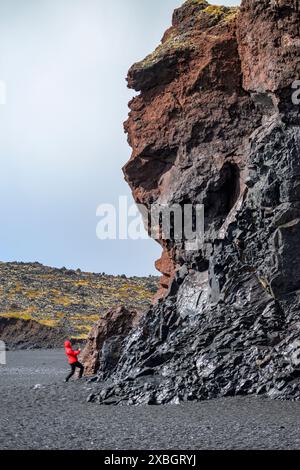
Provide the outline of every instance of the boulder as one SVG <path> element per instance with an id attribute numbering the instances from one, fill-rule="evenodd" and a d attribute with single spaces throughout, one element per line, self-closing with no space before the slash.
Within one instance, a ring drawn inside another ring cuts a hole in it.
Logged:
<path id="1" fill-rule="evenodd" d="M 94 375 L 98 372 L 105 374 L 113 371 L 118 362 L 122 352 L 124 340 L 138 322 L 142 314 L 124 307 L 120 307 L 111 310 L 106 313 L 89 333 L 86 345 L 80 357 L 81 362 L 85 365 L 85 376 Z"/>

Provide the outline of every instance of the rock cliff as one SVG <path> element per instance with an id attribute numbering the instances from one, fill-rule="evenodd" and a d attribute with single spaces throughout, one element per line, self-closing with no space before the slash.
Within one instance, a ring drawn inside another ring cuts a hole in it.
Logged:
<path id="1" fill-rule="evenodd" d="M 212 6 L 202 0 L 187 0 L 173 15 L 172 27 L 166 32 L 159 47 L 143 61 L 133 65 L 128 74 L 128 85 L 140 93 L 130 102 L 130 114 L 125 126 L 133 153 L 123 171 L 136 201 L 150 208 L 151 204 L 205 204 L 205 243 L 199 251 L 186 251 L 185 241 L 160 241 L 164 252 L 156 267 L 163 273 L 159 294 L 160 301 L 151 308 L 128 338 L 124 351 L 112 376 L 113 384 L 103 388 L 93 399 L 102 403 L 143 403 L 156 404 L 243 394 L 264 394 L 274 398 L 300 398 L 300 231 L 300 121 L 299 106 L 295 100 L 295 80 L 300 79 L 300 2 L 296 0 L 243 0 L 240 9 Z"/>

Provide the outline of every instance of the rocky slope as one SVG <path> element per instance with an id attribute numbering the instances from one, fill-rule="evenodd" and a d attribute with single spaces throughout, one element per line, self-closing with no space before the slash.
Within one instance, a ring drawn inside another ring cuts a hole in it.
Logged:
<path id="1" fill-rule="evenodd" d="M 163 254 L 157 266 L 163 274 L 159 296 L 162 300 L 151 308 L 128 338 L 117 367 L 110 379 L 114 381 L 91 399 L 103 403 L 143 403 L 156 404 L 243 394 L 265 394 L 274 398 L 300 398 L 300 251 L 298 244 L 300 237 L 300 107 L 292 102 L 293 82 L 300 77 L 300 3 L 296 0 L 243 0 L 240 10 L 209 6 L 204 0 L 188 0 L 174 12 L 172 26 L 164 35 L 162 43 L 154 53 L 130 69 L 128 77 L 129 86 L 140 92 L 130 103 L 130 114 L 125 126 L 134 153 L 123 171 L 136 201 L 149 207 L 154 202 L 173 204 L 200 203 L 205 205 L 205 245 L 197 252 L 187 251 L 184 240 L 161 242 Z"/>
<path id="2" fill-rule="evenodd" d="M 86 340 L 89 332 L 95 323 L 112 308 L 117 308 L 123 305 L 130 309 L 135 309 L 142 312 L 149 308 L 153 295 L 157 289 L 158 281 L 157 277 L 139 278 L 126 278 L 126 276 L 110 276 L 105 274 L 85 273 L 79 270 L 75 271 L 64 268 L 58 269 L 44 266 L 38 263 L 0 263 L 0 338 L 6 341 L 7 345 L 21 347 L 30 346 L 41 347 L 58 347 L 66 336 L 78 341 Z"/>

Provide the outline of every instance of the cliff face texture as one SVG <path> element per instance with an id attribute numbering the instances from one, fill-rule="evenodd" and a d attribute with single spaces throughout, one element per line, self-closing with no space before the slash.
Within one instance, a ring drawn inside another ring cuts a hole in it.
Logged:
<path id="1" fill-rule="evenodd" d="M 154 203 L 171 204 L 202 203 L 205 207 L 205 245 L 197 252 L 186 251 L 184 242 L 162 242 L 163 255 L 156 265 L 163 275 L 159 295 L 162 300 L 153 306 L 127 340 L 124 351 L 112 376 L 113 384 L 103 389 L 94 399 L 99 402 L 156 404 L 243 394 L 263 394 L 275 398 L 300 398 L 300 124 L 299 105 L 293 102 L 293 82 L 300 78 L 300 2 L 295 0 L 243 0 L 240 10 L 211 6 L 203 0 L 189 0 L 173 14 L 173 24 L 154 53 L 129 70 L 128 85 L 140 93 L 130 103 L 130 114 L 125 126 L 133 152 L 124 172 L 136 201 L 149 206 Z"/>

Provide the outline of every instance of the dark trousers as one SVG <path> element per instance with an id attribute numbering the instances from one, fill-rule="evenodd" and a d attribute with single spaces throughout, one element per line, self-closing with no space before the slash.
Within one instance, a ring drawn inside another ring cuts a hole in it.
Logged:
<path id="1" fill-rule="evenodd" d="M 84 366 L 79 362 L 78 361 L 70 365 L 71 369 L 71 371 L 67 377 L 66 378 L 66 382 L 70 381 L 69 380 L 74 374 L 76 370 L 76 368 L 79 368 L 80 370 L 79 374 L 79 378 L 81 378 L 83 374 L 84 370 Z"/>

